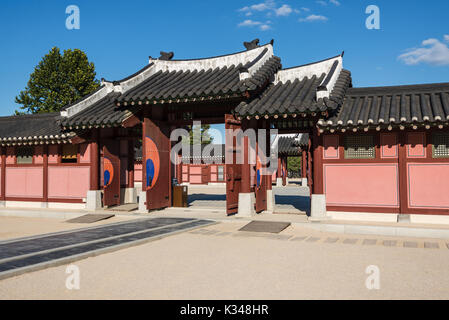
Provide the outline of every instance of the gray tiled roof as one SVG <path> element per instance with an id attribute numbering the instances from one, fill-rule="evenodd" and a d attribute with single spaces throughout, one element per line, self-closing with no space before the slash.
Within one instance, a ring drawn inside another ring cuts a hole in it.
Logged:
<path id="1" fill-rule="evenodd" d="M 309 135 L 307 134 L 299 134 L 294 136 L 280 136 L 278 142 L 278 154 L 286 156 L 298 156 L 301 154 L 301 150 L 308 145 Z"/>
<path id="2" fill-rule="evenodd" d="M 50 141 L 54 140 L 65 141 L 74 135 L 71 133 L 64 133 L 61 128 L 60 123 L 60 113 L 44 113 L 42 114 L 18 115 L 16 116 L 0 117 L 0 141 L 2 145 L 7 145 L 29 143 L 39 141 Z"/>
<path id="3" fill-rule="evenodd" d="M 134 108 L 121 107 L 117 107 L 114 101 L 121 94 L 113 92 L 105 97 L 89 106 L 85 109 L 71 117 L 62 119 L 61 124 L 65 127 L 69 127 L 86 126 L 93 127 L 105 125 L 108 126 L 118 126 L 127 118 L 132 115 L 131 110 Z"/>
<path id="4" fill-rule="evenodd" d="M 342 127 L 372 126 L 385 125 L 423 125 L 432 123 L 436 124 L 449 121 L 449 83 L 443 83 L 441 84 L 433 84 L 364 88 L 352 88 L 348 90 L 342 107 L 329 118 L 321 120 L 319 124 L 323 127 L 335 128 Z"/>
<path id="5" fill-rule="evenodd" d="M 273 55 L 272 43 L 229 55 L 193 60 L 170 60 L 173 54 L 165 54 L 159 59 L 150 58 L 150 63 L 145 67 L 127 78 L 117 81 L 109 81 L 103 80 L 100 89 L 81 100 L 63 109 L 63 114 L 65 118 L 62 122 L 63 126 L 67 128 L 109 126 L 121 125 L 122 121 L 148 104 L 163 103 L 181 103 L 204 100 L 238 98 L 240 102 L 248 92 L 261 90 L 267 86 L 275 74 L 281 67 L 280 59 Z"/>
<path id="6" fill-rule="evenodd" d="M 317 94 L 329 81 L 335 71 L 336 62 L 328 71 L 328 73 L 321 73 L 303 77 L 299 76 L 284 82 L 278 82 L 263 91 L 261 95 L 247 102 L 242 102 L 236 109 L 237 114 L 242 117 L 267 116 L 285 114 L 292 114 L 316 112 L 321 112 L 338 108 L 342 104 L 346 90 L 352 85 L 351 73 L 345 69 L 341 70 L 330 94 L 329 97 L 317 98 Z M 301 67 L 298 67 L 299 75 Z"/>
<path id="7" fill-rule="evenodd" d="M 201 147 L 201 155 L 203 160 L 210 160 L 215 159 L 220 160 L 224 159 L 225 155 L 225 145 L 223 144 L 202 144 Z M 193 145 L 190 145 L 190 154 L 188 157 L 186 154 L 182 154 L 182 150 L 180 150 L 180 154 L 182 157 L 183 161 L 189 161 L 196 158 L 192 155 L 194 155 L 194 150 Z M 205 155 L 205 157 L 202 156 L 204 151 L 205 147 L 212 148 L 209 152 Z M 221 151 L 217 154 L 215 154 L 215 150 L 216 148 Z"/>
<path id="8" fill-rule="evenodd" d="M 242 94 L 248 91 L 255 90 L 263 86 L 273 75 L 280 67 L 280 59 L 273 56 L 252 76 L 247 79 L 240 80 L 240 72 L 254 62 L 250 62 L 246 65 L 241 64 L 225 66 L 220 68 L 210 69 L 180 71 L 159 71 L 155 74 L 140 84 L 125 93 L 116 100 L 119 102 L 144 101 L 158 102 L 162 100 L 173 99 L 177 99 L 206 96 L 205 97 L 230 94 Z"/>

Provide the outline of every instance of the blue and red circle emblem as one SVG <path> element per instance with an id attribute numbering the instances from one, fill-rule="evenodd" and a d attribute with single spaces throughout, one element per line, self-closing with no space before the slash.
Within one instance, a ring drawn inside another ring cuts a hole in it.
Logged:
<path id="1" fill-rule="evenodd" d="M 256 185 L 257 189 L 260 189 L 262 180 L 262 175 L 261 171 L 262 167 L 261 162 L 259 157 L 257 157 L 256 164 Z"/>
<path id="2" fill-rule="evenodd" d="M 112 164 L 110 160 L 106 157 L 104 157 L 103 164 L 103 171 L 104 177 L 103 175 L 104 181 L 104 187 L 108 187 L 112 182 L 114 177 L 114 169 Z"/>
<path id="3" fill-rule="evenodd" d="M 146 186 L 148 190 L 154 187 L 158 179 L 160 168 L 160 161 L 159 152 L 156 145 L 152 139 L 147 136 L 145 139 L 145 147 L 146 161 L 145 165 L 146 171 Z"/>

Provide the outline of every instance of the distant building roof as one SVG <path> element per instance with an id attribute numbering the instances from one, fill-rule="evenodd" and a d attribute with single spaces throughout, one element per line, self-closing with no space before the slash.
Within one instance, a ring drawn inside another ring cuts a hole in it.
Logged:
<path id="1" fill-rule="evenodd" d="M 0 117 L 0 142 L 2 146 L 6 146 L 41 143 L 65 143 L 70 141 L 70 138 L 74 136 L 75 134 L 71 132 L 63 132 L 60 125 L 60 120 L 61 118 L 59 113 L 44 113 L 42 114 L 16 115 L 17 116 Z"/>
<path id="2" fill-rule="evenodd" d="M 383 87 L 363 88 L 352 88 L 348 90 L 342 107 L 332 114 L 329 119 L 324 119 L 319 122 L 320 126 L 327 129 L 352 128 L 367 128 L 371 126 L 423 126 L 432 124 L 437 125 L 449 121 L 449 83 L 435 84 Z"/>

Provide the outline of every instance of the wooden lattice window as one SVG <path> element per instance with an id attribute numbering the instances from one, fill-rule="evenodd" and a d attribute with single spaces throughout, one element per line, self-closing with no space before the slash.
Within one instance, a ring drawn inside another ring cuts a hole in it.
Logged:
<path id="1" fill-rule="evenodd" d="M 433 146 L 433 158 L 449 158 L 449 133 L 434 133 L 432 138 Z"/>
<path id="2" fill-rule="evenodd" d="M 62 146 L 62 163 L 77 163 L 78 147 L 78 145 L 66 144 Z"/>
<path id="3" fill-rule="evenodd" d="M 19 146 L 17 149 L 17 164 L 31 164 L 33 163 L 34 147 L 30 146 Z"/>
<path id="4" fill-rule="evenodd" d="M 374 159 L 376 155 L 375 150 L 374 137 L 371 135 L 362 135 L 358 136 L 346 136 L 345 143 L 345 159 Z"/>

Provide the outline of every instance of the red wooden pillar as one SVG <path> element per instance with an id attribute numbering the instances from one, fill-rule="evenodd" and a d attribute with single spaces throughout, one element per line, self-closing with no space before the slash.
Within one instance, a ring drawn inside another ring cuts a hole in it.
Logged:
<path id="1" fill-rule="evenodd" d="M 1 189 L 0 198 L 1 200 L 5 200 L 6 196 L 5 197 L 6 193 L 6 147 L 1 147 L 1 172 L 0 177 Z"/>
<path id="2" fill-rule="evenodd" d="M 98 129 L 94 129 L 93 134 L 93 138 L 91 144 L 91 159 L 90 186 L 90 190 L 98 190 L 100 189 L 99 184 L 99 156 L 100 158 L 99 151 L 99 131 Z"/>
<path id="3" fill-rule="evenodd" d="M 44 145 L 43 150 L 43 200 L 44 202 L 48 202 L 48 145 Z"/>
<path id="4" fill-rule="evenodd" d="M 128 141 L 128 186 L 126 187 L 130 188 L 134 188 L 134 172 L 135 158 L 134 145 L 134 141 L 135 140 L 131 139 L 129 140 Z"/>
<path id="5" fill-rule="evenodd" d="M 250 193 L 251 191 L 251 170 L 249 162 L 249 154 L 248 150 L 249 144 L 249 138 L 245 136 L 244 138 L 243 136 L 243 141 L 242 146 L 243 150 L 241 150 L 243 153 L 242 175 L 241 186 L 241 193 Z"/>
<path id="6" fill-rule="evenodd" d="M 321 135 L 316 127 L 313 135 L 313 194 L 324 194 L 323 177 L 323 163 L 322 165 L 323 154 L 322 139 L 323 141 L 322 133 Z"/>
<path id="7" fill-rule="evenodd" d="M 302 152 L 301 170 L 301 178 L 307 178 L 307 151 L 303 149 Z"/>
<path id="8" fill-rule="evenodd" d="M 282 179 L 283 181 L 283 186 L 286 186 L 287 184 L 288 171 L 287 166 L 287 157 L 283 157 L 282 161 L 283 167 L 282 171 L 283 173 Z"/>
<path id="9" fill-rule="evenodd" d="M 266 130 L 266 144 L 267 142 L 266 151 L 266 155 L 267 159 L 271 159 L 271 141 L 270 128 L 270 124 L 268 120 L 267 119 L 265 127 L 266 127 L 267 132 Z M 270 171 L 270 175 L 268 175 L 266 176 L 267 182 L 267 190 L 272 190 L 273 178 L 273 171 Z M 266 164 L 269 165 L 271 169 L 274 166 L 270 163 Z"/>
<path id="10" fill-rule="evenodd" d="M 282 158 L 280 157 L 278 157 L 278 161 L 277 174 L 277 178 L 282 178 Z"/>
<path id="11" fill-rule="evenodd" d="M 307 175 L 308 185 L 310 189 L 310 194 L 314 193 L 313 192 L 313 185 L 312 166 L 312 161 L 313 163 L 312 154 L 312 144 L 311 135 L 309 135 L 308 149 L 307 152 Z"/>
<path id="12" fill-rule="evenodd" d="M 398 137 L 397 141 L 398 145 L 398 152 L 399 174 L 399 186 L 400 202 L 399 200 L 400 206 L 400 212 L 404 214 L 407 213 L 407 205 L 408 201 L 407 192 L 407 186 L 408 182 L 407 175 L 407 161 L 406 163 L 407 155 L 407 133 L 403 131 L 398 133 Z M 427 142 L 430 140 L 426 138 Z"/>

